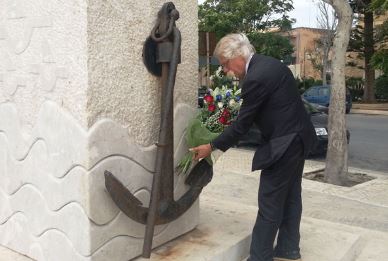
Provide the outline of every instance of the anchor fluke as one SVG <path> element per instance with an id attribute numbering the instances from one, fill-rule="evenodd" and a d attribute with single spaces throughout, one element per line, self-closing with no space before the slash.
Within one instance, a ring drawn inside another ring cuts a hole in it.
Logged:
<path id="1" fill-rule="evenodd" d="M 207 185 L 212 179 L 213 175 L 213 169 L 211 165 L 205 160 L 200 160 L 202 161 L 198 162 L 190 172 L 187 177 L 184 184 L 192 186 L 194 185 L 203 187 Z"/>
<path id="2" fill-rule="evenodd" d="M 168 223 L 174 221 L 188 210 L 198 198 L 204 186 L 205 186 L 211 181 L 213 174 L 212 166 L 204 160 L 202 160 L 195 165 L 188 175 L 185 181 L 185 184 L 190 186 L 184 195 L 183 195 L 176 201 L 169 199 L 161 199 L 156 212 L 155 225 L 159 225 Z M 112 199 L 123 213 L 133 220 L 139 223 L 146 224 L 149 211 L 149 208 L 143 206 L 142 202 L 137 199 L 113 174 L 108 171 L 105 171 L 105 185 Z"/>
<path id="3" fill-rule="evenodd" d="M 104 173 L 105 177 L 105 186 L 109 193 L 112 199 L 119 208 L 122 211 L 130 218 L 140 223 L 146 224 L 147 208 L 143 207 L 142 202 L 135 197 L 113 174 L 106 170 Z"/>

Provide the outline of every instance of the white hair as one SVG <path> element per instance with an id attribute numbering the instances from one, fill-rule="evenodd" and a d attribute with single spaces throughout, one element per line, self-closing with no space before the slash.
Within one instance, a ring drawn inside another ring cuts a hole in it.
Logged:
<path id="1" fill-rule="evenodd" d="M 222 57 L 229 60 L 241 56 L 246 60 L 250 57 L 249 56 L 255 53 L 255 49 L 254 48 L 245 34 L 240 33 L 236 34 L 229 34 L 223 37 L 217 44 L 214 51 L 214 56 L 218 58 Z"/>

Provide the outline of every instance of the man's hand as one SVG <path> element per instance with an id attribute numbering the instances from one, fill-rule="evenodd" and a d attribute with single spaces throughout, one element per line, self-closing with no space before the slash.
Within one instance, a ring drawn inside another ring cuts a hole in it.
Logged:
<path id="1" fill-rule="evenodd" d="M 212 150 L 210 144 L 204 144 L 190 149 L 190 151 L 194 153 L 193 158 L 194 160 L 198 160 L 204 158 L 205 158 L 211 154 Z"/>

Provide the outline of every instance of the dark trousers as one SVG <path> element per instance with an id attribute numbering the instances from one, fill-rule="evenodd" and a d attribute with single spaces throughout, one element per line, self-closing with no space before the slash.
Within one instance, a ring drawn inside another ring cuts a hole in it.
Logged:
<path id="1" fill-rule="evenodd" d="M 255 225 L 253 229 L 249 261 L 273 261 L 273 245 L 277 232 L 279 231 L 276 248 L 276 251 L 299 251 L 300 232 L 299 231 L 302 211 L 301 188 L 302 175 L 304 166 L 303 145 L 302 140 L 298 137 L 296 137 L 280 160 L 261 172 L 258 201 L 259 201 L 259 209 Z"/>

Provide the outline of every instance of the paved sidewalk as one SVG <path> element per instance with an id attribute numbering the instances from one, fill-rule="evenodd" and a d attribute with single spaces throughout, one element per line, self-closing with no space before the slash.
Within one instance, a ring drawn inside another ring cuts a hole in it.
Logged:
<path id="1" fill-rule="evenodd" d="M 334 260 L 379 261 L 388 260 L 388 197 L 386 193 L 388 189 L 388 173 L 384 173 L 358 169 L 349 167 L 349 172 L 365 173 L 377 178 L 368 182 L 351 187 L 342 187 L 304 179 L 303 184 L 303 197 L 304 207 L 301 228 L 302 237 L 301 250 L 304 261 L 330 261 Z M 212 199 L 237 200 L 242 204 L 257 206 L 258 173 L 250 173 L 250 162 L 253 156 L 253 152 L 240 149 L 233 149 L 224 154 L 217 163 L 215 169 L 219 176 L 215 177 L 214 182 L 210 183 L 208 189 L 212 189 Z M 324 163 L 312 160 L 307 160 L 304 172 L 309 172 L 319 170 L 325 167 Z M 242 168 L 241 164 L 245 164 L 245 168 Z M 229 188 L 224 190 L 224 186 Z"/>
<path id="2" fill-rule="evenodd" d="M 380 115 L 384 115 L 388 116 L 388 103 L 367 104 L 357 103 L 353 103 L 350 113 L 359 114 L 363 114 Z"/>
<path id="3" fill-rule="evenodd" d="M 376 103 L 372 104 L 358 103 L 353 103 L 352 105 L 352 109 L 370 110 L 379 110 L 388 111 L 388 103 Z"/>
<path id="4" fill-rule="evenodd" d="M 351 187 L 342 187 L 304 179 L 303 184 L 303 195 L 304 209 L 301 226 L 301 251 L 304 261 L 381 261 L 388 260 L 388 198 L 386 194 L 388 187 L 388 174 L 350 168 L 349 171 L 366 173 L 377 178 L 368 182 Z M 231 149 L 220 158 L 214 168 L 215 174 L 212 181 L 204 190 L 201 196 L 201 224 L 192 232 L 159 248 L 153 252 L 151 261 L 172 260 L 197 261 L 201 260 L 222 261 L 244 261 L 248 253 L 250 241 L 250 233 L 255 220 L 257 209 L 257 194 L 260 172 L 250 172 L 250 166 L 253 152 L 241 149 Z M 305 172 L 315 171 L 324 168 L 324 163 L 308 159 L 305 166 Z"/>
<path id="5" fill-rule="evenodd" d="M 378 110 L 373 110 L 357 109 L 353 109 L 349 112 L 352 114 L 362 114 L 379 115 L 383 115 L 388 116 L 388 111 Z"/>

